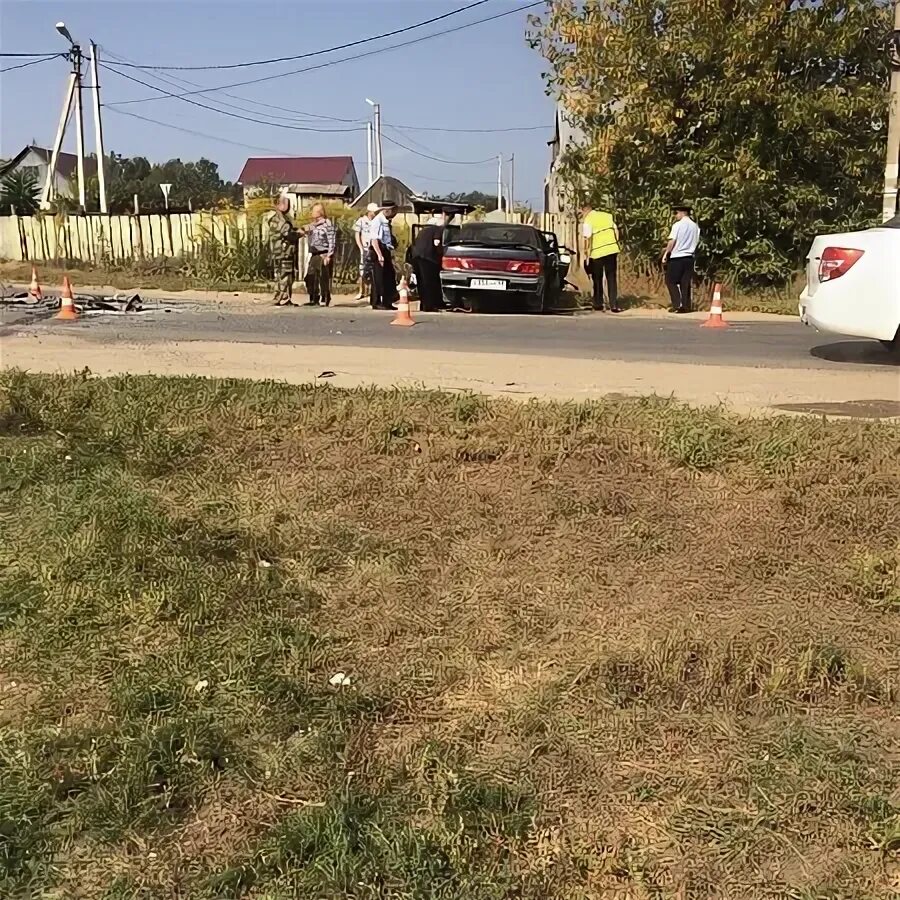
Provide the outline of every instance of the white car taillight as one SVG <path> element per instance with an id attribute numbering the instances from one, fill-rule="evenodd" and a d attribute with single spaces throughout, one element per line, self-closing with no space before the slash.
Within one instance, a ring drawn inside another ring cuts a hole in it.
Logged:
<path id="1" fill-rule="evenodd" d="M 822 283 L 836 279 L 847 273 L 858 261 L 864 255 L 864 251 L 856 249 L 836 247 L 828 247 L 823 251 L 818 268 L 818 281 Z"/>

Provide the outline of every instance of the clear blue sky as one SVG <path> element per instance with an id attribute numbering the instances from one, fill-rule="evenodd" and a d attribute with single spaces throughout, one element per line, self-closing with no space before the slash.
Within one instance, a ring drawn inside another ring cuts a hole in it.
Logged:
<path id="1" fill-rule="evenodd" d="M 409 47 L 229 91 L 247 100 L 212 93 L 192 98 L 210 105 L 232 104 L 227 109 L 239 115 L 317 128 L 351 128 L 355 126 L 295 112 L 362 120 L 369 114 L 365 96 L 381 101 L 387 137 L 394 137 L 415 150 L 449 160 L 478 160 L 516 153 L 516 197 L 539 207 L 553 122 L 553 102 L 543 94 L 543 60 L 525 44 L 526 12 L 520 12 Z M 0 5 L 0 52 L 52 52 L 66 47 L 53 25 L 63 19 L 74 37 L 85 45 L 93 38 L 107 57 L 164 65 L 221 64 L 311 52 L 410 25 L 466 5 L 468 0 L 219 0 L 104 0 L 1 0 Z M 247 155 L 352 155 L 361 181 L 365 182 L 366 132 L 324 133 L 291 130 L 229 118 L 169 97 L 116 107 L 115 102 L 161 95 L 109 72 L 101 72 L 106 149 L 129 156 L 142 154 L 153 161 L 204 156 L 218 162 L 224 178 L 235 180 Z M 0 156 L 11 157 L 29 142 L 50 147 L 55 132 L 68 64 L 59 59 L 0 75 Z M 496 161 L 477 165 L 447 165 L 384 143 L 385 170 L 419 190 L 439 194 L 457 190 L 496 191 Z M 228 84 L 357 54 L 381 45 L 370 44 L 322 57 L 271 66 L 216 71 L 151 73 L 132 69 L 121 70 L 176 93 L 193 89 L 183 79 L 204 87 Z M 380 43 L 389 45 L 511 10 L 528 0 L 490 0 L 480 7 Z M 412 130 L 409 126 L 485 129 L 544 125 L 539 131 L 473 134 Z M 114 113 L 115 108 L 210 136 L 201 137 Z M 88 95 L 86 99 L 87 150 L 95 149 Z M 22 61 L 0 58 L 0 69 Z M 64 149 L 74 150 L 74 133 L 70 133 Z M 275 105 L 277 110 L 254 105 L 256 101 Z"/>

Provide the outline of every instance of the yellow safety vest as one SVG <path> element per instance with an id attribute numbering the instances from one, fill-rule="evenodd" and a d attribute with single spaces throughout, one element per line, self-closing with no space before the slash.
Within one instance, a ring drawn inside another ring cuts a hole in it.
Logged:
<path id="1" fill-rule="evenodd" d="M 613 217 L 610 213 L 593 210 L 585 217 L 585 224 L 591 227 L 591 251 L 589 256 L 593 259 L 619 253 L 620 249 L 617 239 Z"/>

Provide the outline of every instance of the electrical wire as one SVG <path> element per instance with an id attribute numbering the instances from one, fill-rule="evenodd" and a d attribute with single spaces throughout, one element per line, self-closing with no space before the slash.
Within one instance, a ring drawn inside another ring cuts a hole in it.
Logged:
<path id="1" fill-rule="evenodd" d="M 212 140 L 220 143 L 282 156 L 291 156 L 286 150 L 269 148 L 246 144 L 218 136 L 198 131 L 148 117 L 129 111 L 112 109 L 110 111 L 118 115 L 125 116 L 194 136 Z"/>
<path id="2" fill-rule="evenodd" d="M 398 29 L 329 48 L 296 55 L 237 63 L 196 66 L 169 66 L 132 63 L 124 64 L 131 68 L 173 71 L 190 71 L 235 69 L 280 63 L 313 57 L 361 45 L 401 34 L 441 21 L 489 2 L 491 0 L 475 0 L 477 1 L 433 18 Z"/>
<path id="3" fill-rule="evenodd" d="M 355 61 L 417 44 L 431 39 L 448 35 L 478 25 L 493 21 L 533 8 L 544 5 L 547 0 L 539 0 L 487 17 L 417 38 L 351 56 L 324 62 L 303 68 L 228 84 L 194 90 L 170 96 L 182 98 L 199 94 L 207 94 L 270 81 L 312 71 L 347 62 Z M 161 99 L 161 97 L 146 97 L 116 102 L 117 106 L 136 103 L 150 102 Z M 105 66 L 121 66 L 125 64 L 105 62 Z"/>
<path id="4" fill-rule="evenodd" d="M 352 124 L 365 124 L 367 119 L 341 117 L 294 109 L 222 91 L 224 96 L 241 101 L 240 105 L 216 99 L 216 104 L 245 112 L 254 113 L 281 120 L 295 122 L 295 116 Z M 435 126 L 428 127 L 409 124 L 385 123 L 385 127 L 401 128 L 407 131 L 478 134 L 544 131 L 549 130 L 549 125 L 517 126 L 494 128 L 455 128 Z M 144 72 L 145 77 L 156 79 L 176 88 L 191 87 L 202 88 L 202 85 L 184 78 L 157 73 Z M 127 57 L 123 57 L 105 47 L 100 47 L 105 54 L 123 62 L 131 62 Z M 116 106 L 135 101 L 112 102 L 105 106 Z M 278 111 L 279 114 L 262 113 L 259 108 Z M 287 112 L 293 115 L 280 115 Z"/>
<path id="5" fill-rule="evenodd" d="M 382 134 L 383 140 L 395 145 L 415 155 L 444 164 L 459 165 L 482 165 L 488 163 L 496 162 L 496 157 L 492 157 L 482 160 L 475 161 L 453 160 L 449 160 L 418 151 L 387 135 Z"/>
<path id="6" fill-rule="evenodd" d="M 158 92 L 168 98 L 179 99 L 191 105 L 233 118 L 271 127 L 295 131 L 326 133 L 347 133 L 363 131 L 364 127 L 346 128 L 319 128 L 308 126 L 286 124 L 249 117 L 208 105 L 182 95 L 174 94 L 162 88 L 110 67 L 108 63 L 100 65 L 104 70 Z M 113 104 L 104 104 L 109 108 L 113 108 Z"/>
<path id="7" fill-rule="evenodd" d="M 57 58 L 64 57 L 66 54 L 59 53 L 49 57 L 37 59 L 0 69 L 0 74 L 1 74 L 39 64 L 49 62 Z"/>
<path id="8" fill-rule="evenodd" d="M 14 53 L 0 52 L 0 58 L 18 58 L 47 57 L 49 58 L 64 55 L 56 52 L 36 53 Z"/>

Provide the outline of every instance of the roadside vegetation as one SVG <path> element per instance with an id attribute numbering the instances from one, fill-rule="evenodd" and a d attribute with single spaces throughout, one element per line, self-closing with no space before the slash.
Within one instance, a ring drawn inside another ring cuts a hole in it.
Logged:
<path id="1" fill-rule="evenodd" d="M 95 378 L 87 371 L 76 377 L 0 376 L 0 897 L 133 898 L 436 898 L 478 900 L 691 897 L 884 898 L 900 888 L 900 811 L 897 701 L 900 688 L 900 446 L 896 425 L 786 418 L 746 420 L 654 400 L 566 404 L 495 402 L 476 396 L 404 391 L 352 391 L 203 379 Z"/>

